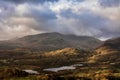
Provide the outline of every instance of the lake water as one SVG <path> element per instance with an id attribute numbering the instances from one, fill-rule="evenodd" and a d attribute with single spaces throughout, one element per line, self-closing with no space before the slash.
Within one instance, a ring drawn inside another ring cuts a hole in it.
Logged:
<path id="1" fill-rule="evenodd" d="M 83 64 L 75 64 L 73 65 L 70 66 L 78 67 L 83 66 Z"/>
<path id="2" fill-rule="evenodd" d="M 82 64 L 73 64 L 75 65 L 65 66 L 55 68 L 51 68 L 43 69 L 43 71 L 47 71 L 56 72 L 63 70 L 72 70 L 77 68 L 75 67 L 79 67 L 84 65 Z"/>
<path id="3" fill-rule="evenodd" d="M 57 72 L 63 70 L 65 70 L 76 69 L 76 67 L 70 66 L 64 66 L 56 68 L 51 68 L 43 69 L 43 71 L 48 71 Z"/>
<path id="4" fill-rule="evenodd" d="M 32 70 L 22 70 L 30 74 L 39 74 L 39 72 Z"/>

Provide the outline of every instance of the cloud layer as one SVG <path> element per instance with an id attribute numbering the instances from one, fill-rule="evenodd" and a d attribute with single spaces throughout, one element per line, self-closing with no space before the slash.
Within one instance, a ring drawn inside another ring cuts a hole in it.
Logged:
<path id="1" fill-rule="evenodd" d="M 120 6 L 120 0 L 99 0 L 100 4 L 105 7 L 116 7 Z"/>
<path id="2" fill-rule="evenodd" d="M 93 36 L 101 39 L 105 39 L 113 37 L 118 37 L 120 34 L 120 0 L 35 0 L 9 0 L 1 0 L 0 3 L 0 40 L 9 39 L 17 37 L 21 37 L 26 35 L 35 34 L 46 32 L 58 32 L 66 34 L 71 34 L 80 35 Z"/>

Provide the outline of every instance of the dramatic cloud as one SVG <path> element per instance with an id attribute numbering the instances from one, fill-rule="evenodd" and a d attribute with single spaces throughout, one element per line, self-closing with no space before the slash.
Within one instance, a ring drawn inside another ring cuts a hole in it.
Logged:
<path id="1" fill-rule="evenodd" d="M 26 35 L 35 34 L 46 32 L 58 32 L 66 34 L 71 34 L 80 35 L 93 36 L 101 39 L 105 39 L 113 37 L 116 37 L 120 35 L 120 5 L 119 7 L 120 1 L 118 0 L 1 0 L 0 3 L 0 40 L 7 39 L 9 39 L 17 37 L 21 37 Z"/>
<path id="2" fill-rule="evenodd" d="M 59 0 L 2 0 L 4 1 L 14 3 L 18 4 L 25 3 L 29 3 L 27 2 L 32 3 L 38 3 L 51 2 L 55 2 Z"/>
<path id="3" fill-rule="evenodd" d="M 120 6 L 120 0 L 99 0 L 100 4 L 105 7 L 115 7 Z"/>

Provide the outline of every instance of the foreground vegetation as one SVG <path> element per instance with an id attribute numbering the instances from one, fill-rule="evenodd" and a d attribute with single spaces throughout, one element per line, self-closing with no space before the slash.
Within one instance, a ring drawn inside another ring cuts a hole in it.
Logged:
<path id="1" fill-rule="evenodd" d="M 3 68 L 1 73 L 0 71 L 0 80 L 120 80 L 120 73 L 109 70 L 102 70 L 94 71 L 92 70 L 87 72 L 83 72 L 76 70 L 72 71 L 68 70 L 69 71 L 63 71 L 55 73 L 43 74 L 35 75 L 31 75 L 21 71 L 17 69 L 4 68 L 4 70 Z"/>
<path id="2" fill-rule="evenodd" d="M 0 51 L 1 52 L 0 57 L 0 80 L 120 80 L 120 67 L 119 69 L 120 64 L 119 61 L 117 62 L 112 63 L 107 61 L 101 62 L 98 63 L 93 60 L 95 59 L 93 59 L 89 60 L 90 58 L 88 58 L 94 54 L 92 53 L 96 54 L 93 51 L 81 50 L 71 48 L 67 48 L 65 49 L 54 51 L 41 53 L 39 52 L 34 52 L 25 50 L 23 51 L 19 50 L 7 51 Z M 78 67 L 74 70 L 67 70 L 56 72 L 44 72 L 43 69 L 45 68 L 61 66 L 70 65 L 78 63 L 80 62 L 84 65 L 79 67 Z M 21 70 L 26 70 L 24 69 L 29 69 L 38 71 L 41 74 L 37 75 L 33 74 L 32 75 L 27 73 Z"/>

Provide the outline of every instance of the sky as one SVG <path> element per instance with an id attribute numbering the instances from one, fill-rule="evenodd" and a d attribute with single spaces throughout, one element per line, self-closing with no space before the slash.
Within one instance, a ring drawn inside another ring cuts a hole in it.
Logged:
<path id="1" fill-rule="evenodd" d="M 104 40 L 115 37 L 120 37 L 120 0 L 0 0 L 0 40 L 4 40 L 16 38 L 28 35 L 32 35 L 41 33 L 52 32 L 57 32 L 65 34 L 74 34 L 80 36 L 91 36 Z"/>

